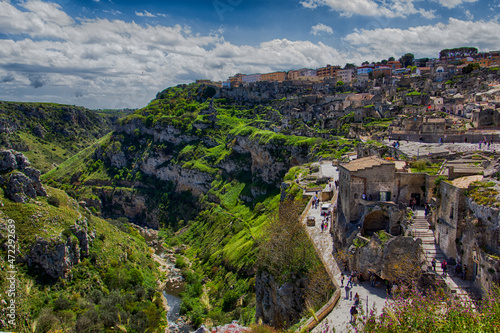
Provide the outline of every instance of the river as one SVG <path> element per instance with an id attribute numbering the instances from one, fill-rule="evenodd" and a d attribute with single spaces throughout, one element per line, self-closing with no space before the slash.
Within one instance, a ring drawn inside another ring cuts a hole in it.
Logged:
<path id="1" fill-rule="evenodd" d="M 157 239 L 157 234 L 155 230 L 148 229 L 150 230 L 140 228 L 141 233 L 148 245 L 154 248 L 156 256 L 160 258 L 161 262 L 160 264 L 167 273 L 168 279 L 165 284 L 162 292 L 167 301 L 168 306 L 167 315 L 167 319 L 170 332 L 175 332 L 188 333 L 192 328 L 181 319 L 180 314 L 180 306 L 182 301 L 178 296 L 184 289 L 184 283 L 179 270 L 175 268 L 175 258 L 171 253 L 167 253 L 161 244 Z"/>

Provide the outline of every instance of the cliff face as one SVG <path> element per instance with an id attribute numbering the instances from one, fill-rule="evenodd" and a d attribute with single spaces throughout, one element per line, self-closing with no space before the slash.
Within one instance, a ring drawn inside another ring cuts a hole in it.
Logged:
<path id="1" fill-rule="evenodd" d="M 282 285 L 278 285 L 273 276 L 263 270 L 256 277 L 255 287 L 256 297 L 256 320 L 262 319 L 263 323 L 268 324 L 274 327 L 285 327 L 295 322 L 302 317 L 302 313 L 304 308 L 305 287 L 307 279 L 303 278 L 292 282 L 287 282 Z"/>

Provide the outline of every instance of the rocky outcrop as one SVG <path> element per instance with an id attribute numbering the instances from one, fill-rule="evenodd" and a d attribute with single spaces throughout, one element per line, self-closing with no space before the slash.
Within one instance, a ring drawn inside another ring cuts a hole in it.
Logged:
<path id="1" fill-rule="evenodd" d="M 34 199 L 38 196 L 47 196 L 46 190 L 41 183 L 40 178 L 40 171 L 29 166 L 30 164 L 29 160 L 21 153 L 17 153 L 11 150 L 6 150 L 4 151 L 0 151 L 0 171 L 3 175 L 0 176 L 0 186 L 4 187 L 6 195 L 15 202 L 22 203 L 26 202 L 30 198 Z"/>
<path id="2" fill-rule="evenodd" d="M 89 256 L 89 246 L 93 239 L 87 232 L 86 221 L 83 225 L 75 224 L 69 228 L 69 233 L 64 232 L 59 237 L 47 239 L 38 236 L 28 252 L 21 260 L 27 264 L 30 268 L 35 269 L 42 274 L 54 279 L 61 278 L 65 279 L 73 266 L 77 264 L 85 257 Z"/>
<path id="3" fill-rule="evenodd" d="M 263 323 L 268 324 L 274 327 L 283 327 L 288 326 L 301 318 L 305 307 L 304 296 L 307 278 L 298 279 L 292 282 L 287 282 L 280 286 L 275 280 L 274 277 L 265 271 L 261 271 L 256 277 L 255 287 L 256 299 L 256 320 L 262 319 Z"/>
<path id="4" fill-rule="evenodd" d="M 277 142 L 262 144 L 255 140 L 248 137 L 238 136 L 232 150 L 239 154 L 250 154 L 251 158 L 251 167 L 252 179 L 254 182 L 260 180 L 269 184 L 276 184 L 291 166 L 306 163 L 307 161 L 308 147 L 288 145 L 283 145 Z"/>
<path id="5" fill-rule="evenodd" d="M 422 253 L 422 240 L 410 237 L 398 236 L 388 240 L 385 246 L 375 232 L 368 243 L 357 248 L 353 245 L 348 249 L 352 255 L 350 261 L 350 267 L 362 273 L 368 278 L 369 272 L 374 272 L 384 279 L 392 280 L 396 276 L 400 276 L 405 273 L 399 271 L 395 272 L 394 270 L 407 270 L 416 269 L 417 272 L 421 266 L 420 254 Z"/>

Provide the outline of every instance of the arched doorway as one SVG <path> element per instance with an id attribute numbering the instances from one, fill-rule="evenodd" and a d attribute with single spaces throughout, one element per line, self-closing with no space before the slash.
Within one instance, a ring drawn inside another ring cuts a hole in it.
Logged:
<path id="1" fill-rule="evenodd" d="M 387 213 L 381 210 L 377 210 L 370 213 L 365 216 L 363 223 L 363 234 L 369 236 L 374 235 L 372 234 L 381 230 L 387 230 L 389 225 L 390 221 L 389 217 Z"/>

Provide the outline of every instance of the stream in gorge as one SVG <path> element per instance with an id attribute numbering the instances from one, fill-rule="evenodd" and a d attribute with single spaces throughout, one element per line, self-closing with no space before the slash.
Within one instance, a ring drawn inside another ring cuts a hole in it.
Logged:
<path id="1" fill-rule="evenodd" d="M 184 282 L 179 269 L 175 268 L 175 263 L 176 259 L 173 252 L 165 250 L 160 242 L 158 242 L 157 234 L 156 230 L 142 228 L 138 227 L 141 233 L 148 245 L 152 247 L 155 251 L 154 255 L 156 256 L 155 260 L 160 263 L 161 269 L 166 272 L 167 279 L 161 289 L 167 303 L 167 317 L 169 329 L 170 332 L 175 332 L 188 333 L 193 328 L 187 324 L 180 315 L 180 306 L 182 301 L 179 295 L 184 289 Z"/>

